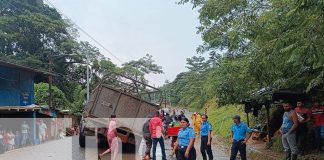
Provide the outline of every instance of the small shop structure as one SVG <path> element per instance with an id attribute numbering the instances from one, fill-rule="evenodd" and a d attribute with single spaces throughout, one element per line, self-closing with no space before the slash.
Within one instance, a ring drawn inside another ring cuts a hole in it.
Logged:
<path id="1" fill-rule="evenodd" d="M 0 61 L 0 125 L 4 129 L 9 129 L 14 131 L 20 131 L 20 127 L 24 120 L 30 127 L 31 143 L 35 144 L 39 143 L 38 132 L 38 121 L 40 118 L 44 118 L 44 121 L 48 127 L 48 138 L 55 137 L 56 131 L 56 113 L 57 111 L 46 106 L 35 105 L 34 89 L 34 85 L 35 81 L 41 82 L 40 78 L 44 80 L 46 76 L 53 76 L 53 74 L 39 70 L 28 67 L 7 62 L 3 61 Z"/>

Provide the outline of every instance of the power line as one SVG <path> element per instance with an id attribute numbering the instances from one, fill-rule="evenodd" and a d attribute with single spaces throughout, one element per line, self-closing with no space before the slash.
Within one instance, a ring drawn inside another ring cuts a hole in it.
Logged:
<path id="1" fill-rule="evenodd" d="M 71 19 L 67 16 L 61 11 L 52 3 L 48 0 L 43 0 L 47 2 L 47 4 L 48 4 L 55 9 L 63 16 L 67 19 L 69 20 L 81 31 L 92 40 L 106 51 L 113 57 L 121 63 L 125 63 L 121 60 L 108 49 L 93 37 L 78 25 Z M 18 8 L 16 7 L 11 3 L 9 2 L 11 1 L 6 1 L 7 3 L 8 4 L 15 8 L 16 9 Z M 53 72 L 51 72 L 58 75 L 65 76 L 65 78 L 68 76 L 61 74 Z M 167 81 L 168 79 L 165 74 L 164 72 L 163 74 Z"/>
<path id="2" fill-rule="evenodd" d="M 93 37 L 78 25 L 71 19 L 67 16 L 61 11 L 52 3 L 48 0 L 45 0 L 46 2 L 59 12 L 67 19 L 71 21 L 75 26 L 87 36 L 101 47 L 117 60 L 121 63 L 125 63 L 121 60 L 116 56 L 108 49 Z"/>

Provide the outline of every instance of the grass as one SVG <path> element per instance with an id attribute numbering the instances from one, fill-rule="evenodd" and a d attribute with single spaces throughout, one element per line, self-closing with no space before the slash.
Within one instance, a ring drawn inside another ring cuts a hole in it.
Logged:
<path id="1" fill-rule="evenodd" d="M 247 158 L 253 160 L 275 160 L 275 159 L 264 155 L 260 153 L 254 152 L 250 152 L 249 154 L 248 152 Z"/>
<path id="2" fill-rule="evenodd" d="M 230 129 L 233 123 L 232 117 L 235 115 L 240 115 L 241 117 L 242 122 L 246 122 L 246 114 L 244 113 L 241 105 L 227 105 L 219 108 L 213 107 L 209 107 L 207 114 L 209 118 L 210 123 L 212 123 L 213 127 L 213 131 L 214 133 L 219 135 L 226 139 L 230 138 Z"/>
<path id="3" fill-rule="evenodd" d="M 268 149 L 269 147 L 272 151 L 279 152 L 283 152 L 284 149 L 282 145 L 281 137 L 279 136 L 275 136 L 273 137 L 271 142 L 266 145 L 268 145 Z"/>

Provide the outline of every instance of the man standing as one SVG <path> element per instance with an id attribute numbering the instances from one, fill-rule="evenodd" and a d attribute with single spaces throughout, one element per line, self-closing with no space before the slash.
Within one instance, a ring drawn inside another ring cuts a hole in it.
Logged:
<path id="1" fill-rule="evenodd" d="M 28 137 L 30 136 L 28 136 L 29 130 L 29 125 L 25 122 L 27 121 L 23 121 L 23 124 L 21 126 L 21 137 L 22 135 L 21 139 L 22 138 L 21 142 L 21 146 L 24 147 L 26 145 Z"/>
<path id="2" fill-rule="evenodd" d="M 304 108 L 304 103 L 300 101 L 297 102 L 297 106 L 295 109 L 296 114 L 297 112 L 297 116 L 299 123 L 299 124 L 296 131 L 296 135 L 297 145 L 301 156 L 302 155 L 303 155 L 306 144 L 307 139 L 308 127 L 307 123 L 311 120 L 311 110 L 305 107 Z"/>
<path id="3" fill-rule="evenodd" d="M 168 114 L 170 113 L 165 113 L 164 122 L 163 121 L 165 129 L 166 130 L 173 121 L 170 115 Z"/>
<path id="4" fill-rule="evenodd" d="M 201 143 L 200 150 L 202 154 L 203 160 L 207 160 L 206 154 L 206 150 L 209 158 L 209 160 L 213 160 L 213 155 L 211 147 L 211 142 L 212 138 L 211 137 L 212 125 L 207 121 L 208 117 L 208 116 L 204 114 L 200 117 L 202 117 L 202 121 L 203 121 L 200 129 L 201 141 Z"/>
<path id="5" fill-rule="evenodd" d="M 296 112 L 292 109 L 292 105 L 290 103 L 286 102 L 282 104 L 283 107 L 285 112 L 284 112 L 282 125 L 280 129 L 280 131 L 282 134 L 282 142 L 284 149 L 284 150 L 286 153 L 286 159 L 296 160 L 297 158 L 298 150 L 296 142 L 296 130 L 298 126 L 298 120 Z"/>
<path id="6" fill-rule="evenodd" d="M 323 140 L 324 136 L 324 135 L 321 135 L 321 133 L 324 133 L 324 106 L 319 106 L 321 105 L 317 102 L 315 102 L 314 105 L 311 110 L 313 118 L 313 119 L 315 126 L 316 147 L 318 151 L 321 151 L 322 149 L 322 145 L 321 141 Z"/>
<path id="7" fill-rule="evenodd" d="M 149 126 L 150 122 L 150 119 L 153 117 L 149 116 L 148 115 L 148 119 L 145 122 L 142 129 L 143 135 L 144 141 L 145 139 L 146 147 L 144 159 L 146 160 L 150 160 L 150 155 L 152 146 L 152 142 L 150 130 Z"/>
<path id="8" fill-rule="evenodd" d="M 41 143 L 44 143 L 46 138 L 46 131 L 47 127 L 45 123 L 44 123 L 42 119 L 41 118 L 39 125 L 39 138 Z"/>
<path id="9" fill-rule="evenodd" d="M 237 155 L 238 151 L 240 152 L 241 160 L 246 160 L 246 144 L 252 134 L 251 133 L 252 131 L 245 123 L 241 122 L 241 119 L 239 115 L 237 115 L 233 117 L 233 121 L 234 123 L 231 128 L 232 144 L 231 151 L 231 155 L 230 160 L 235 160 Z M 245 135 L 249 134 L 248 135 L 248 136 Z"/>
<path id="10" fill-rule="evenodd" d="M 164 144 L 163 131 L 163 126 L 161 118 L 160 117 L 159 118 L 160 114 L 158 110 L 155 114 L 155 118 L 154 116 L 150 121 L 149 126 L 152 140 L 153 144 L 153 160 L 156 160 L 156 151 L 157 143 L 159 142 L 161 148 L 162 154 L 162 160 L 166 160 L 165 148 Z"/>

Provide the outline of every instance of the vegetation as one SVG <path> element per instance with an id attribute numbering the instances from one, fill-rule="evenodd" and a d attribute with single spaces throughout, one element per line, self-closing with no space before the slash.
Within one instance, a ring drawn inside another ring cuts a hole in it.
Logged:
<path id="1" fill-rule="evenodd" d="M 41 105 L 46 105 L 48 102 L 48 87 L 49 87 L 47 83 L 40 83 L 34 85 L 35 93 L 35 103 Z M 53 97 L 54 97 L 53 101 L 53 105 L 56 106 L 62 106 L 62 109 L 65 109 L 70 107 L 70 103 L 67 99 L 65 95 L 60 89 L 55 86 L 53 86 Z"/>
<path id="2" fill-rule="evenodd" d="M 211 109 L 208 113 L 209 120 L 212 124 L 214 126 L 213 131 L 216 134 L 222 136 L 222 137 L 227 139 L 231 137 L 230 130 L 230 128 L 233 123 L 232 117 L 235 115 L 240 115 L 242 119 L 241 120 L 246 123 L 246 116 L 243 112 L 243 109 L 241 105 L 227 105 L 220 108 L 212 110 Z"/>
<path id="3" fill-rule="evenodd" d="M 52 91 L 54 95 L 54 106 L 63 109 L 68 109 L 77 114 L 83 106 L 85 97 L 86 79 L 87 79 L 86 72 L 87 64 L 89 64 L 91 81 L 90 88 L 94 88 L 99 82 L 103 81 L 112 85 L 116 84 L 117 74 L 122 74 L 130 77 L 136 80 L 146 83 L 145 75 L 150 73 L 157 74 L 163 73 L 162 68 L 156 64 L 151 55 L 146 55 L 145 57 L 125 63 L 120 67 L 117 66 L 101 54 L 99 49 L 87 42 L 77 40 L 78 35 L 78 31 L 68 19 L 63 19 L 60 13 L 54 8 L 49 7 L 43 0 L 14 0 L 8 1 L 4 0 L 0 0 L 0 60 L 6 61 L 48 71 L 51 69 L 54 74 L 54 86 Z M 36 98 L 36 102 L 40 104 L 47 104 L 48 100 L 48 85 L 44 83 L 35 84 Z M 47 76 L 37 78 L 36 82 L 47 82 Z M 106 75 L 112 75 L 112 73 L 116 73 L 112 79 L 106 79 Z"/>
<path id="4" fill-rule="evenodd" d="M 198 8 L 200 24 L 198 31 L 202 36 L 204 43 L 196 49 L 199 54 L 209 53 L 210 57 L 207 60 L 202 57 L 193 57 L 187 60 L 187 65 L 188 71 L 179 74 L 174 81 L 165 85 L 163 89 L 171 94 L 173 104 L 177 104 L 181 106 L 195 108 L 202 108 L 206 103 L 212 99 L 219 105 L 238 103 L 243 100 L 249 98 L 265 98 L 258 96 L 257 91 L 268 89 L 272 91 L 285 88 L 301 88 L 319 100 L 323 101 L 323 89 L 324 61 L 323 50 L 324 44 L 323 11 L 324 5 L 323 1 L 317 0 L 313 1 L 303 0 L 289 0 L 285 1 L 279 0 L 234 0 L 230 1 L 224 0 L 180 0 L 178 4 L 192 3 L 194 8 Z"/>
<path id="5" fill-rule="evenodd" d="M 59 109 L 64 110 L 69 110 L 71 114 L 72 113 L 76 115 L 81 115 L 82 110 L 85 102 L 86 90 L 81 88 L 83 87 L 79 84 L 75 84 L 78 86 L 73 87 L 71 91 L 70 92 L 72 99 L 73 97 L 72 101 L 70 101 L 66 98 L 66 94 L 61 91 L 60 89 L 55 86 L 54 85 L 52 89 L 53 91 L 53 97 L 54 97 L 53 101 L 53 105 L 55 106 L 59 106 Z M 49 97 L 48 96 L 48 84 L 46 83 L 39 83 L 34 85 L 35 93 L 35 103 L 41 105 L 47 105 Z"/>
<path id="6" fill-rule="evenodd" d="M 225 137 L 229 136 L 229 128 L 231 124 L 231 119 L 225 117 L 244 112 L 239 110 L 233 104 L 237 104 L 247 99 L 253 99 L 260 102 L 269 99 L 272 92 L 281 89 L 302 89 L 310 95 L 312 99 L 324 102 L 324 56 L 323 52 L 324 46 L 324 2 L 320 0 L 233 0 L 178 0 L 179 4 L 192 3 L 194 8 L 198 8 L 200 24 L 197 32 L 202 35 L 203 43 L 197 49 L 198 54 L 208 54 L 209 58 L 205 59 L 204 56 L 197 56 L 187 59 L 187 65 L 188 71 L 178 74 L 175 80 L 164 85 L 163 90 L 170 95 L 172 104 L 199 110 L 208 105 L 210 120 L 214 123 L 216 133 Z M 276 148 L 280 142 L 276 140 L 273 148 L 280 150 L 282 148 Z M 262 95 L 260 91 L 266 91 Z M 263 118 L 266 116 L 258 116 Z"/>

